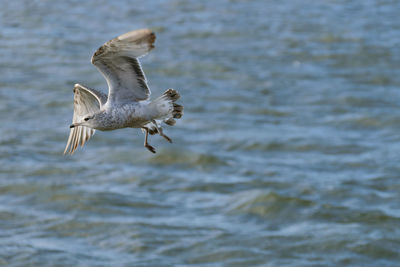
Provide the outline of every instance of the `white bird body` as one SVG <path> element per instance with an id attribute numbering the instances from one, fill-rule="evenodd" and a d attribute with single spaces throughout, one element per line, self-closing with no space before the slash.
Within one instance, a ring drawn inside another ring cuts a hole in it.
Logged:
<path id="1" fill-rule="evenodd" d="M 169 114 L 169 110 L 163 111 L 160 107 L 149 101 L 139 101 L 139 102 L 116 104 L 106 103 L 103 108 L 102 107 L 97 115 L 102 118 L 91 122 L 101 121 L 101 123 L 92 125 L 92 128 L 99 130 L 105 131 L 118 129 L 123 128 L 141 128 L 156 119 L 158 120 L 161 119 Z"/>
<path id="2" fill-rule="evenodd" d="M 126 33 L 107 42 L 94 53 L 91 61 L 105 77 L 109 88 L 108 95 L 94 89 L 88 88 L 79 84 L 74 85 L 74 114 L 69 137 L 64 153 L 73 153 L 79 145 L 83 146 L 86 141 L 94 134 L 95 130 L 108 131 L 123 128 L 141 128 L 146 132 L 144 146 L 155 154 L 155 149 L 147 143 L 148 133 L 153 134 L 158 133 L 170 142 L 170 138 L 164 135 L 159 120 L 163 121 L 170 126 L 175 124 L 174 118 L 180 118 L 183 114 L 183 106 L 174 103 L 180 97 L 178 91 L 169 88 L 163 95 L 154 100 L 149 100 L 150 90 L 147 85 L 147 81 L 139 63 L 138 58 L 144 55 L 152 49 L 155 38 L 154 33 L 147 29 L 143 29 Z"/>
<path id="3" fill-rule="evenodd" d="M 129 127 L 134 128 L 141 128 L 152 120 L 151 116 L 146 116 L 145 111 L 147 109 L 148 103 L 141 103 L 127 103 L 119 105 L 105 105 L 104 107 L 98 115 L 100 117 L 95 121 L 93 121 L 92 128 L 99 130 L 105 131 L 112 130 Z M 95 123 L 100 120 L 100 123 Z"/>

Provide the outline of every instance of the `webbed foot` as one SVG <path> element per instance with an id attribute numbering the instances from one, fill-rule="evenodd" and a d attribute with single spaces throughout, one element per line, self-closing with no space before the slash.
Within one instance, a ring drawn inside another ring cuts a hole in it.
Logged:
<path id="1" fill-rule="evenodd" d="M 154 147 L 148 144 L 144 146 L 151 152 L 154 153 L 156 153 L 156 151 Z"/>

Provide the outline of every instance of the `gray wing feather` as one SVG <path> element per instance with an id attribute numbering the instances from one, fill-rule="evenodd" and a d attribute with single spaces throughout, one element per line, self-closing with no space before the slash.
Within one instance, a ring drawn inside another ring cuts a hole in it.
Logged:
<path id="1" fill-rule="evenodd" d="M 96 51 L 92 58 L 92 62 L 102 74 L 107 81 L 109 89 L 108 100 L 112 102 L 140 101 L 148 99 L 150 95 L 150 90 L 147 84 L 146 78 L 143 72 L 138 58 L 147 54 L 150 50 L 154 48 L 155 34 L 146 28 L 140 30 L 132 31 L 122 35 L 107 42 Z"/>
<path id="2" fill-rule="evenodd" d="M 83 117 L 89 114 L 91 114 L 99 110 L 101 106 L 107 102 L 107 96 L 103 93 L 94 89 L 90 89 L 81 85 L 77 84 L 74 87 L 74 110 L 73 119 L 72 123 L 76 123 L 82 120 Z M 91 128 L 83 126 L 77 126 L 70 129 L 70 133 L 65 150 L 64 149 L 64 154 L 73 154 L 79 145 L 83 146 L 90 138 L 95 132 L 95 130 Z"/>

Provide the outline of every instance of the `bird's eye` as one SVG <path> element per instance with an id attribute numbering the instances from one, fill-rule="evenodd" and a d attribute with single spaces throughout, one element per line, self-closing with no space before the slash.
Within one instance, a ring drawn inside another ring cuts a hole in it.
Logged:
<path id="1" fill-rule="evenodd" d="M 87 121 L 91 118 L 88 117 L 83 119 L 85 120 L 83 121 Z"/>

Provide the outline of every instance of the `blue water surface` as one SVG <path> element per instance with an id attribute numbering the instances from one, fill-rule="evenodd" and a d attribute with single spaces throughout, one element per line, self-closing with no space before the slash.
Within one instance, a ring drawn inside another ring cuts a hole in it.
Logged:
<path id="1" fill-rule="evenodd" d="M 398 266 L 400 259 L 400 48 L 400 2 L 391 0 L 335 1 L 282 0 L 160 1 L 32 1 L 2 1 L 0 14 L 0 265 L 15 266 L 382 266 Z M 126 129 L 110 132 L 99 132 L 72 156 L 63 156 L 73 112 L 73 84 L 80 83 L 107 92 L 107 86 L 102 76 L 90 63 L 91 54 L 106 41 L 128 31 L 140 28 L 151 28 L 157 34 L 156 49 L 141 60 L 154 98 L 170 87 L 179 90 L 186 115 L 173 127 L 165 127 L 165 133 L 175 141 L 171 145 L 158 136 L 151 136 L 150 143 L 158 149 L 156 155 L 143 148 L 143 134 L 137 129 Z"/>

